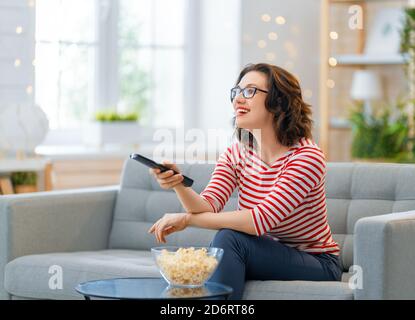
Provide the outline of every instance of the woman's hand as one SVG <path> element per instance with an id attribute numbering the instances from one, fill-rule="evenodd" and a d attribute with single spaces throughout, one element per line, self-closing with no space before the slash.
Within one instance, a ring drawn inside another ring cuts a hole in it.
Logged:
<path id="1" fill-rule="evenodd" d="M 148 231 L 150 233 L 154 233 L 158 243 L 166 243 L 165 236 L 166 236 L 174 232 L 180 231 L 184 229 L 188 226 L 189 214 L 185 213 L 167 213 L 160 219 L 155 223 L 153 225 Z"/>
<path id="2" fill-rule="evenodd" d="M 166 160 L 165 160 L 161 163 L 165 166 L 171 169 L 173 169 L 161 173 L 160 169 L 149 169 L 150 174 L 152 174 L 156 179 L 162 189 L 170 189 L 174 188 L 179 185 L 180 185 L 184 178 L 183 177 L 180 173 L 180 171 L 178 167 L 174 164 Z M 179 173 L 177 174 L 174 173 L 173 170 Z"/>

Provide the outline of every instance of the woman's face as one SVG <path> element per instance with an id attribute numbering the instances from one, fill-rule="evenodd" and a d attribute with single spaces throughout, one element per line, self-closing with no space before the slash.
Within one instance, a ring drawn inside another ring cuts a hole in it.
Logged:
<path id="1" fill-rule="evenodd" d="M 236 118 L 236 123 L 237 127 L 249 130 L 262 128 L 272 122 L 273 115 L 265 108 L 265 102 L 267 93 L 257 90 L 255 94 L 252 98 L 245 98 L 242 92 L 233 99 L 233 106 Z M 250 71 L 242 78 L 237 86 L 242 89 L 247 88 L 257 88 L 268 92 L 268 88 L 266 75 L 261 72 L 255 71 Z"/>

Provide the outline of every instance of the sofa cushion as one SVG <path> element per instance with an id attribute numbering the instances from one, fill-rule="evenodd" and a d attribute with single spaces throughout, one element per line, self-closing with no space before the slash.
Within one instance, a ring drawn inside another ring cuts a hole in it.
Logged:
<path id="1" fill-rule="evenodd" d="M 123 277 L 159 277 L 160 275 L 149 251 L 117 250 L 105 250 L 101 251 L 92 251 L 65 253 L 56 253 L 24 256 L 7 263 L 5 271 L 5 290 L 16 298 L 59 299 L 83 299 L 83 297 L 74 290 L 77 284 L 92 280 Z M 346 282 L 322 282 L 300 281 L 247 281 L 244 298 L 255 299 L 350 299 L 354 296 Z M 55 265 L 60 266 L 62 270 L 62 289 L 49 289 L 49 281 L 54 274 L 49 273 L 50 267 Z M 346 273 L 343 277 L 343 281 L 348 281 Z"/>
<path id="2" fill-rule="evenodd" d="M 339 282 L 297 281 L 248 281 L 246 284 L 243 299 L 283 300 L 350 300 L 354 299 L 353 291 L 349 286 L 347 282 Z"/>
<path id="3" fill-rule="evenodd" d="M 57 253 L 23 256 L 12 261 L 7 264 L 5 270 L 5 288 L 11 295 L 19 297 L 45 299 L 83 299 L 83 296 L 77 293 L 74 289 L 77 284 L 87 281 L 101 279 L 123 277 L 156 277 L 160 276 L 149 251 L 115 250 L 105 250 L 101 251 L 90 251 L 66 253 Z M 49 273 L 50 267 L 56 265 L 62 267 L 62 289 L 49 289 L 49 281 L 56 272 Z"/>

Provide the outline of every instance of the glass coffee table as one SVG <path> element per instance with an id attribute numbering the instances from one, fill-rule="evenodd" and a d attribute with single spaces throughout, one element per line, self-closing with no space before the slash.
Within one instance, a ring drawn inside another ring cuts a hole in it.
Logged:
<path id="1" fill-rule="evenodd" d="M 228 299 L 234 290 L 230 287 L 219 283 L 211 282 L 207 282 L 204 286 L 196 288 L 186 288 L 169 286 L 167 282 L 162 278 L 118 278 L 114 279 L 110 279 L 90 281 L 80 284 L 74 289 L 79 293 L 83 295 L 86 300 L 90 300 L 90 297 L 122 300 L 129 299 L 137 299 L 141 300 L 146 299 L 209 299 L 213 298 L 217 299 Z"/>

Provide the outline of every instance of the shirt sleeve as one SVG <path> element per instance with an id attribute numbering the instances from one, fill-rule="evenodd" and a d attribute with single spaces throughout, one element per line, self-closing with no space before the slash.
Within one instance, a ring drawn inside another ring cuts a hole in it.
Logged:
<path id="1" fill-rule="evenodd" d="M 319 149 L 313 150 L 301 151 L 289 161 L 284 171 L 269 194 L 256 206 L 250 210 L 255 227 L 258 236 L 265 234 L 274 228 L 287 217 L 294 212 L 296 208 L 300 205 L 311 191 L 322 183 L 326 172 L 326 165 L 324 155 Z"/>
<path id="2" fill-rule="evenodd" d="M 208 202 L 212 206 L 212 210 L 216 213 L 222 211 L 224 206 L 235 189 L 237 185 L 237 173 L 236 168 L 237 164 L 237 160 L 240 156 L 238 144 L 234 143 L 225 150 L 219 157 L 209 182 L 205 189 L 199 195 Z"/>

